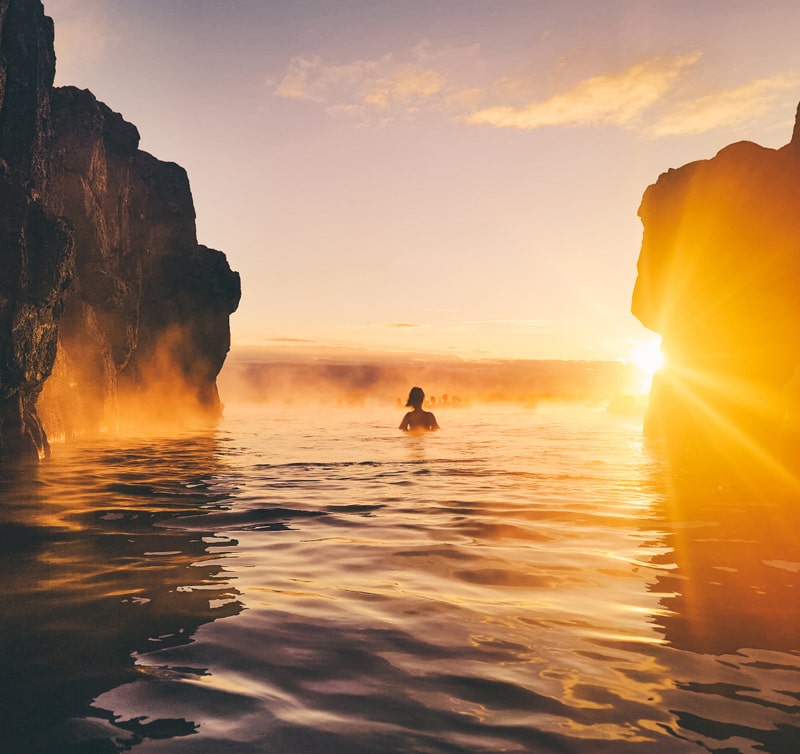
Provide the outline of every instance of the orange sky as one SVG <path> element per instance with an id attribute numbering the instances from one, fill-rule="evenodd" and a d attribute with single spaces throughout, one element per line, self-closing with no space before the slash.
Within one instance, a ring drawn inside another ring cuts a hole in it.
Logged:
<path id="1" fill-rule="evenodd" d="M 789 140 L 800 92 L 800 4 L 786 0 L 618 0 L 305 1 L 231 0 L 43 0 L 56 25 L 57 83 L 86 87 L 140 128 L 142 149 L 187 168 L 195 198 L 199 242 L 223 250 L 243 278 L 243 302 L 232 318 L 233 345 L 359 346 L 373 349 L 502 358 L 627 358 L 651 335 L 628 313 L 642 229 L 636 211 L 645 188 L 666 169 L 705 157 L 742 138 L 777 148 Z"/>

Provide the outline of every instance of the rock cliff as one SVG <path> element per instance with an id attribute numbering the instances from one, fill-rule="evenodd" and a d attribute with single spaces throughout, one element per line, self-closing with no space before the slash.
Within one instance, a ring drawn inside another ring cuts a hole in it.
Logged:
<path id="1" fill-rule="evenodd" d="M 50 138 L 50 98 L 55 68 L 52 21 L 44 16 L 41 4 L 11 0 L 0 0 L 0 458 L 35 458 L 46 451 L 47 441 L 35 405 L 54 361 L 64 293 L 74 274 L 74 246 L 67 222 L 50 213 L 42 198 L 46 192 Z"/>
<path id="2" fill-rule="evenodd" d="M 166 424 L 194 415 L 215 416 L 221 411 L 215 381 L 230 346 L 229 315 L 237 308 L 240 294 L 239 275 L 230 269 L 223 253 L 197 244 L 194 209 L 186 171 L 173 163 L 163 162 L 138 149 L 139 131 L 88 92 L 69 87 L 54 89 L 53 27 L 39 0 L 0 0 L 0 329 L 0 458 L 39 458 L 48 452 L 47 436 L 68 437 L 150 418 Z"/>
<path id="3" fill-rule="evenodd" d="M 797 337 L 800 307 L 800 109 L 791 142 L 777 151 L 745 141 L 725 147 L 714 158 L 691 163 L 661 175 L 645 192 L 639 211 L 644 229 L 631 310 L 645 326 L 661 334 L 668 367 L 654 381 L 646 427 L 650 434 L 690 447 L 735 446 L 773 453 L 794 421 L 790 381 L 800 360 L 800 341 Z"/>

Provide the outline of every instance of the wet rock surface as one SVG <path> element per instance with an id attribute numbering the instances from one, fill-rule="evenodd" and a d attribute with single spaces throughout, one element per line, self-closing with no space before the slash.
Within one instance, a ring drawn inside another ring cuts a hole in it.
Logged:
<path id="1" fill-rule="evenodd" d="M 140 150 L 138 130 L 87 91 L 70 87 L 54 88 L 53 26 L 38 0 L 0 0 L 0 457 L 34 459 L 48 454 L 47 435 L 59 438 L 115 428 L 129 420 L 148 418 L 163 424 L 219 414 L 220 406 L 215 380 L 230 346 L 229 316 L 238 306 L 241 282 L 222 253 L 197 243 L 194 208 L 187 174 L 177 164 L 162 161 Z"/>

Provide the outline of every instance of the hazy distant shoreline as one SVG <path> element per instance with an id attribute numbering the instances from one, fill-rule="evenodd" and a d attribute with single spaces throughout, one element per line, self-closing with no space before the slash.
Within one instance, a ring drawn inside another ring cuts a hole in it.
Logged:
<path id="1" fill-rule="evenodd" d="M 412 384 L 424 387 L 430 404 L 440 406 L 462 406 L 474 402 L 498 401 L 532 404 L 546 400 L 580 400 L 594 402 L 609 402 L 638 392 L 639 372 L 633 365 L 615 361 L 525 360 L 500 359 L 470 361 L 454 357 L 407 354 L 349 354 L 338 357 L 247 349 L 231 353 L 219 378 L 223 401 L 362 404 L 368 402 L 396 403 L 404 400 Z"/>

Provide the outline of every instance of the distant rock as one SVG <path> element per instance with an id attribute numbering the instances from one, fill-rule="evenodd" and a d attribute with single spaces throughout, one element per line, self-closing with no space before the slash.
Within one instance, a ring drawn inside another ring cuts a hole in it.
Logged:
<path id="1" fill-rule="evenodd" d="M 773 452 L 780 444 L 788 413 L 784 390 L 800 361 L 800 295 L 800 109 L 791 142 L 777 151 L 744 141 L 724 148 L 712 159 L 694 162 L 661 175 L 645 192 L 639 212 L 644 230 L 631 311 L 647 327 L 662 335 L 667 367 L 654 381 L 647 421 L 648 434 L 688 446 L 735 445 Z"/>
<path id="2" fill-rule="evenodd" d="M 215 381 L 230 346 L 229 316 L 237 307 L 240 295 L 239 275 L 230 269 L 223 253 L 197 244 L 193 203 L 186 171 L 173 163 L 162 162 L 138 149 L 139 131 L 88 92 L 69 87 L 54 89 L 53 27 L 39 0 L 0 0 L 0 299 L 0 459 L 40 457 L 48 453 L 47 435 L 65 437 L 115 428 L 121 423 L 151 419 L 167 425 L 197 415 L 218 416 L 220 404 Z"/>

